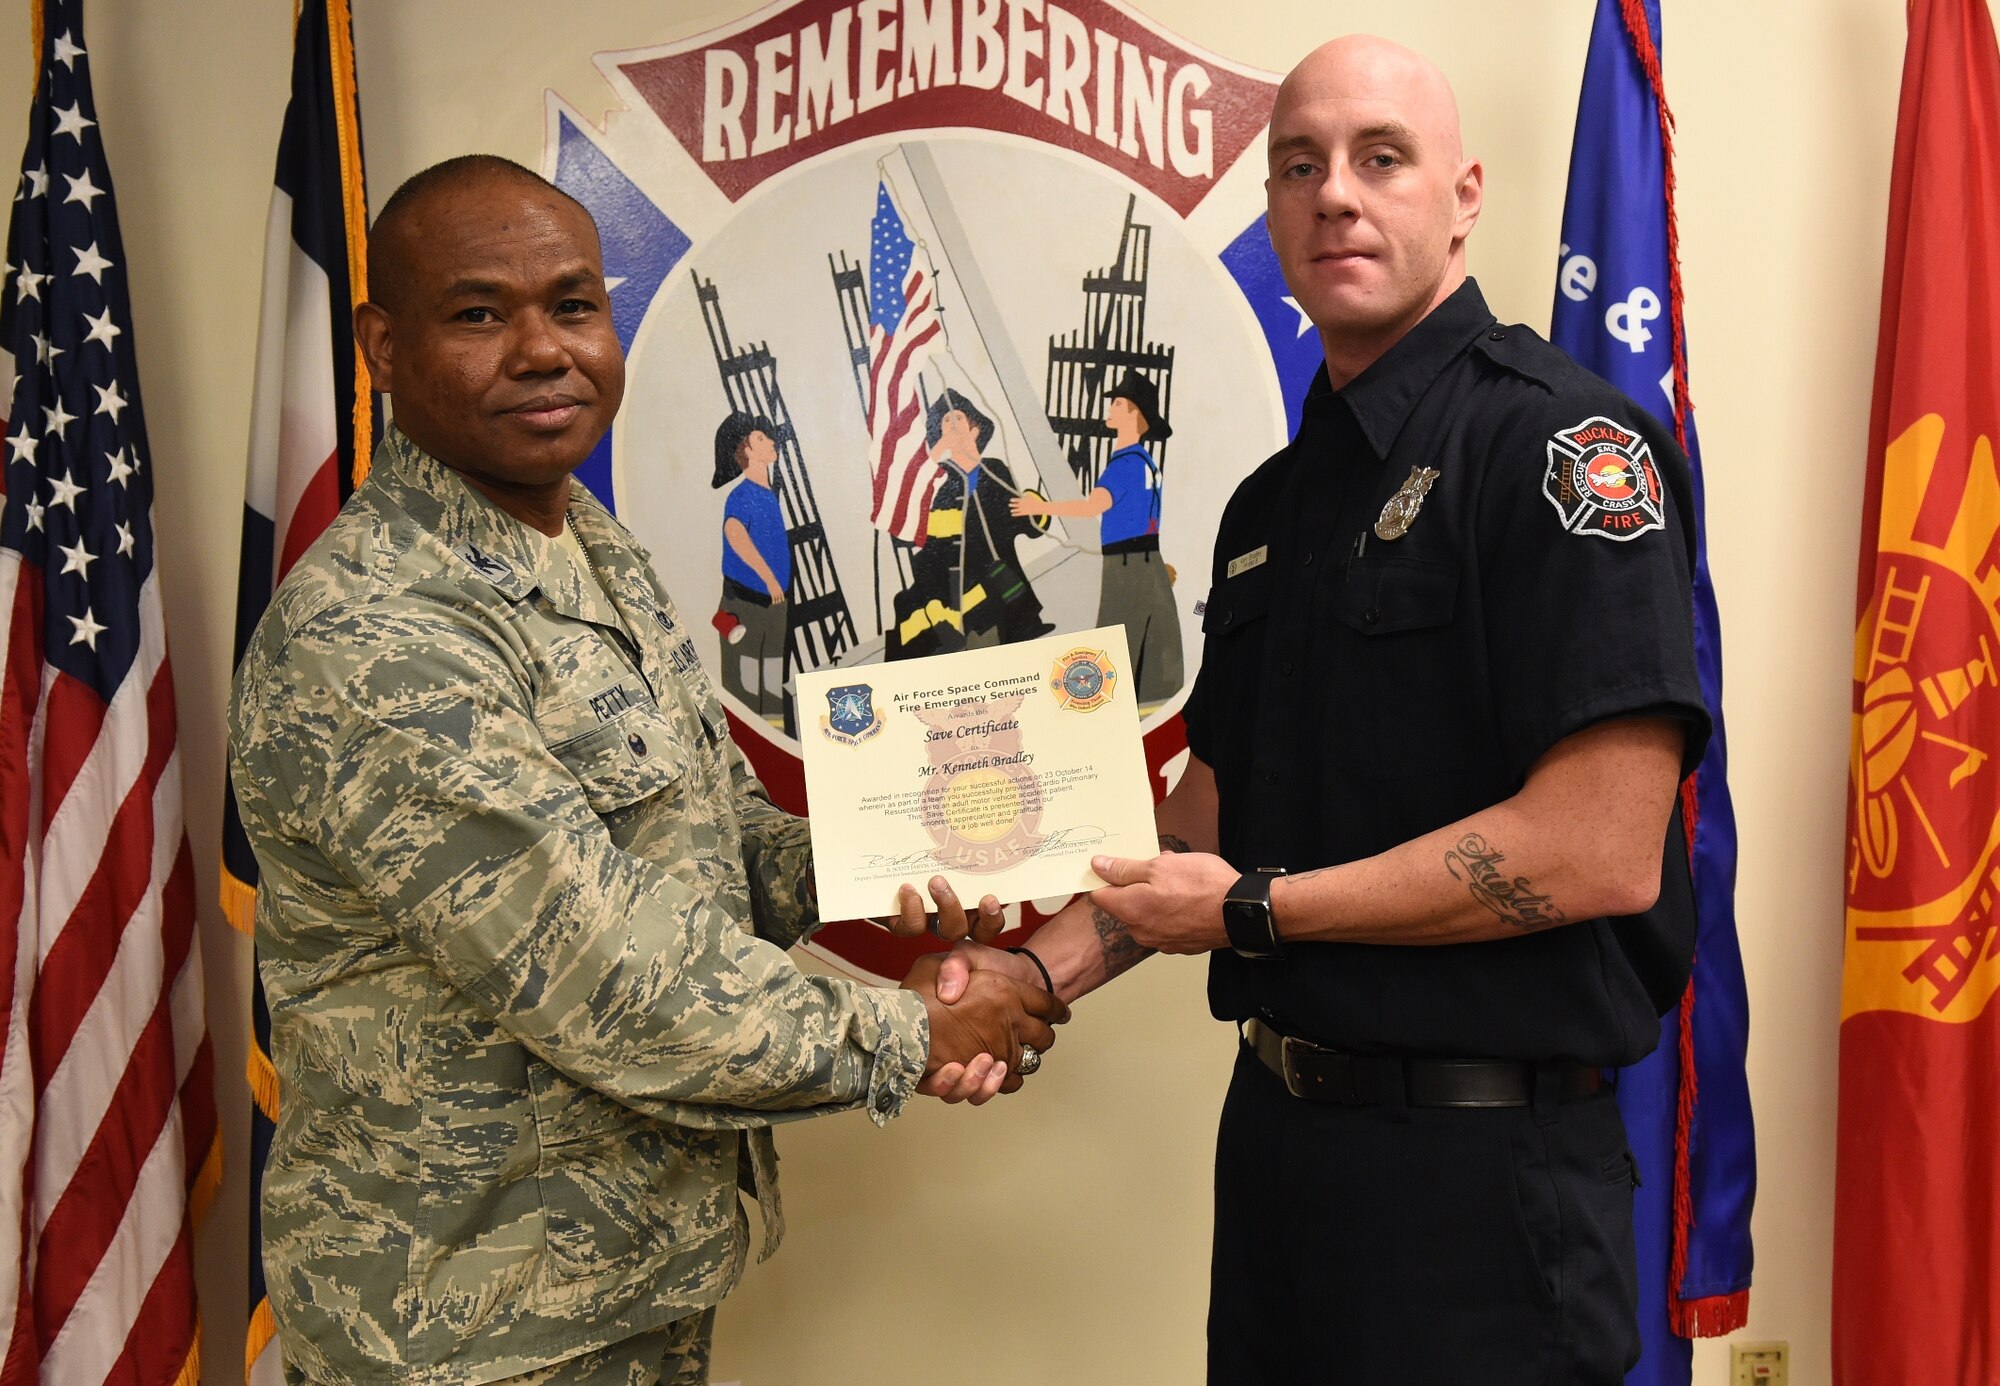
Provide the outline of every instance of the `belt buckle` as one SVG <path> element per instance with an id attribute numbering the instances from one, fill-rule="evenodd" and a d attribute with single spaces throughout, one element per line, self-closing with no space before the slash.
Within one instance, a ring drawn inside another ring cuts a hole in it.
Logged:
<path id="1" fill-rule="evenodd" d="M 1289 1094 L 1303 1100 L 1310 1100 L 1309 1094 L 1302 1089 L 1298 1079 L 1298 1068 L 1294 1055 L 1305 1050 L 1318 1048 L 1292 1036 L 1280 1034 L 1281 1077 Z"/>

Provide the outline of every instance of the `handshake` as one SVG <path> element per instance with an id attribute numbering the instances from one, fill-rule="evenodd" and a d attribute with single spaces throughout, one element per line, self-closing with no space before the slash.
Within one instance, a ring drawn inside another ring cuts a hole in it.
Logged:
<path id="1" fill-rule="evenodd" d="M 1026 957 L 986 946 L 1002 927 L 1003 915 L 996 899 L 988 895 L 970 917 L 942 876 L 929 882 L 937 913 L 927 914 L 918 891 L 908 884 L 899 889 L 896 913 L 880 921 L 900 936 L 913 937 L 928 932 L 956 944 L 952 952 L 921 957 L 901 984 L 924 999 L 931 1040 L 920 1092 L 946 1100 L 981 1105 L 997 1094 L 1017 1091 L 1055 1042 L 1053 1027 L 1069 1019 L 1069 1008 L 1046 987 L 1041 970 Z"/>

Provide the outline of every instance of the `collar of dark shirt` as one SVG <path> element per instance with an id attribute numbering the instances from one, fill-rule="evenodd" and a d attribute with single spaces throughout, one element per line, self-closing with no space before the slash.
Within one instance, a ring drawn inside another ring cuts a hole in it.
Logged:
<path id="1" fill-rule="evenodd" d="M 1337 392 L 1331 388 L 1324 362 L 1319 366 L 1307 393 L 1304 408 L 1308 416 L 1321 413 L 1337 401 L 1344 402 L 1376 457 L 1387 459 L 1394 442 L 1420 399 L 1450 362 L 1495 321 L 1474 279 L 1469 278 L 1349 384 Z"/>

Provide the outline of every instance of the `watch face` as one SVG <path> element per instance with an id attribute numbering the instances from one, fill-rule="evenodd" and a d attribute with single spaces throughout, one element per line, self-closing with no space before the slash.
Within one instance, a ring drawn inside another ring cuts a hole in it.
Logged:
<path id="1" fill-rule="evenodd" d="M 1225 926 L 1232 948 L 1239 953 L 1251 956 L 1268 956 L 1275 953 L 1275 940 L 1268 905 L 1260 901 L 1226 899 L 1223 908 Z"/>

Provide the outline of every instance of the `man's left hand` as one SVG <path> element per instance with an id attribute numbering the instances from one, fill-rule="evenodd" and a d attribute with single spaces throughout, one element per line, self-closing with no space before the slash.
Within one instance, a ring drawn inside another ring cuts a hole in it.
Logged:
<path id="1" fill-rule="evenodd" d="M 1125 924 L 1134 942 L 1162 952 L 1185 954 L 1204 952 L 1228 946 L 1222 915 L 1223 898 L 1242 873 L 1217 856 L 1205 853 L 1169 852 L 1148 860 L 1105 857 L 1093 857 L 1092 869 L 1109 884 L 1090 893 L 1093 903 Z"/>
<path id="2" fill-rule="evenodd" d="M 975 911 L 968 911 L 944 876 L 931 877 L 928 885 L 936 911 L 926 911 L 922 894 L 914 885 L 906 883 L 898 887 L 893 914 L 875 920 L 899 936 L 916 937 L 929 933 L 951 944 L 968 937 L 979 943 L 988 943 L 1004 929 L 1005 921 L 1003 909 L 996 897 L 990 894 L 981 899 Z"/>

